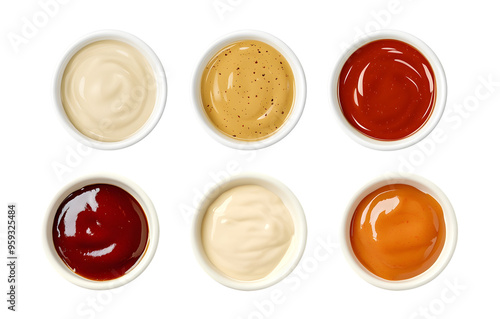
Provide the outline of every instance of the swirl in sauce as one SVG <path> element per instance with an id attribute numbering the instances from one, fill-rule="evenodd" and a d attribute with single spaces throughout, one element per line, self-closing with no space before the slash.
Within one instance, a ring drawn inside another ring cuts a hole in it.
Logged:
<path id="1" fill-rule="evenodd" d="M 203 246 L 207 256 L 214 266 L 230 278 L 243 281 L 250 281 L 262 279 L 271 273 L 280 263 L 291 246 L 294 235 L 294 223 L 288 209 L 277 195 L 261 186 L 255 185 L 246 185 L 232 188 L 219 196 L 208 208 L 203 220 L 201 234 Z"/>
<path id="2" fill-rule="evenodd" d="M 142 53 L 132 46 L 124 42 L 113 40 L 102 40 L 90 44 L 77 51 L 68 63 L 64 71 L 61 83 L 61 101 L 68 118 L 75 128 L 84 135 L 94 140 L 106 142 L 115 142 L 125 140 L 141 129 L 152 113 L 155 106 L 157 89 L 155 77 L 151 66 Z"/>

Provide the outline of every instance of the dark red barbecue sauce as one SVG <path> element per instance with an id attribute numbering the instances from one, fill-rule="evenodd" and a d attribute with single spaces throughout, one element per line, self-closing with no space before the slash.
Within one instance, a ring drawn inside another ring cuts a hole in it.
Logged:
<path id="1" fill-rule="evenodd" d="M 146 216 L 142 208 L 135 198 L 120 187 L 107 184 L 96 184 L 86 186 L 70 194 L 60 205 L 55 216 L 52 233 L 54 245 L 60 257 L 73 272 L 88 279 L 98 281 L 115 279 L 124 275 L 138 262 L 147 247 L 149 234 Z"/>

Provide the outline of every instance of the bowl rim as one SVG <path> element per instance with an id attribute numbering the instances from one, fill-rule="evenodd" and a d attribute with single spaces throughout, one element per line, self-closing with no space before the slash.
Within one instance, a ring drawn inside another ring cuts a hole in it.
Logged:
<path id="1" fill-rule="evenodd" d="M 211 44 L 199 61 L 194 72 L 192 87 L 193 97 L 193 101 L 199 118 L 209 135 L 223 145 L 236 149 L 243 150 L 253 150 L 260 149 L 271 146 L 281 140 L 290 133 L 299 121 L 304 110 L 307 96 L 307 85 L 304 71 L 299 60 L 293 51 L 280 39 L 266 32 L 256 30 L 247 29 L 232 32 L 220 37 Z M 289 63 L 294 75 L 295 83 L 295 91 L 294 104 L 291 113 L 281 128 L 278 129 L 275 133 L 264 139 L 256 141 L 242 141 L 234 139 L 220 132 L 212 123 L 206 114 L 203 108 L 201 98 L 201 77 L 206 66 L 212 57 L 224 47 L 232 43 L 243 40 L 255 40 L 260 41 L 272 46 L 282 54 Z"/>
<path id="2" fill-rule="evenodd" d="M 96 290 L 113 289 L 125 285 L 139 276 L 148 266 L 155 255 L 159 240 L 159 222 L 155 207 L 150 199 L 147 195 L 137 184 L 126 178 L 115 174 L 107 173 L 85 175 L 75 179 L 62 187 L 53 198 L 49 205 L 44 218 L 42 243 L 47 257 L 55 270 L 63 277 L 70 282 L 84 288 Z M 59 256 L 54 246 L 52 232 L 55 214 L 62 201 L 71 193 L 86 185 L 99 184 L 97 183 L 110 184 L 122 188 L 135 198 L 142 207 L 145 214 L 148 225 L 148 244 L 145 251 L 138 262 L 123 276 L 110 280 L 105 280 L 101 281 L 88 279 L 73 272 L 64 262 Z"/>
<path id="3" fill-rule="evenodd" d="M 447 81 L 444 69 L 439 59 L 432 49 L 424 42 L 412 34 L 397 30 L 384 29 L 366 34 L 351 45 L 341 56 L 336 64 L 332 75 L 330 87 L 330 99 L 337 119 L 345 133 L 352 139 L 363 146 L 377 150 L 389 151 L 402 149 L 414 145 L 423 139 L 432 132 L 439 122 L 445 110 L 447 97 Z M 404 42 L 416 48 L 429 62 L 434 72 L 436 84 L 436 96 L 432 113 L 422 127 L 410 135 L 402 139 L 391 141 L 378 140 L 362 133 L 353 127 L 346 119 L 341 109 L 338 97 L 338 82 L 341 70 L 349 57 L 359 48 L 371 42 L 383 39 L 392 39 Z"/>
<path id="4" fill-rule="evenodd" d="M 221 284 L 227 287 L 238 290 L 249 291 L 263 289 L 276 284 L 288 276 L 296 267 L 302 258 L 307 242 L 307 225 L 304 211 L 299 201 L 292 191 L 284 184 L 276 179 L 266 175 L 255 173 L 241 173 L 219 183 L 205 194 L 197 208 L 195 217 L 192 224 L 191 235 L 192 246 L 195 257 L 201 267 L 208 275 Z M 228 277 L 215 267 L 209 260 L 205 253 L 201 237 L 201 228 L 206 211 L 211 203 L 216 199 L 224 192 L 238 186 L 244 185 L 259 185 L 271 191 L 280 197 L 283 202 L 288 209 L 293 219 L 295 228 L 294 239 L 294 251 L 287 251 L 288 260 L 282 262 L 276 267 L 274 271 L 262 279 L 251 281 L 242 281 Z"/>
<path id="5" fill-rule="evenodd" d="M 458 227 L 455 213 L 452 205 L 448 198 L 440 188 L 430 181 L 418 175 L 406 173 L 389 173 L 380 176 L 367 183 L 356 192 L 347 205 L 341 224 L 340 234 L 341 238 L 340 242 L 344 256 L 351 268 L 362 278 L 369 283 L 380 288 L 391 290 L 403 290 L 412 289 L 423 285 L 429 282 L 439 275 L 446 267 L 452 258 L 455 250 L 458 238 Z M 381 278 L 372 273 L 361 264 L 356 257 L 350 244 L 350 228 L 352 217 L 356 208 L 362 199 L 372 192 L 382 187 L 391 184 L 404 184 L 412 186 L 434 197 L 442 207 L 446 230 L 445 243 L 439 256 L 432 266 L 422 273 L 414 277 L 407 279 L 394 281 Z"/>
<path id="6" fill-rule="evenodd" d="M 167 81 L 165 72 L 162 64 L 160 60 L 153 50 L 142 40 L 134 35 L 124 31 L 108 29 L 91 32 L 81 37 L 68 48 L 59 63 L 54 78 L 54 86 L 53 93 L 57 112 L 59 117 L 67 131 L 77 140 L 86 145 L 97 149 L 106 150 L 110 150 L 121 149 L 132 145 L 138 142 L 144 138 L 153 130 L 160 120 L 165 108 L 167 97 Z M 73 56 L 84 47 L 90 44 L 102 40 L 115 40 L 123 42 L 132 46 L 142 53 L 145 58 L 149 63 L 155 76 L 157 89 L 155 105 L 151 114 L 147 121 L 139 130 L 129 137 L 121 141 L 111 142 L 99 141 L 91 138 L 85 135 L 78 130 L 69 119 L 64 109 L 61 99 L 61 83 L 63 75 L 67 65 Z"/>

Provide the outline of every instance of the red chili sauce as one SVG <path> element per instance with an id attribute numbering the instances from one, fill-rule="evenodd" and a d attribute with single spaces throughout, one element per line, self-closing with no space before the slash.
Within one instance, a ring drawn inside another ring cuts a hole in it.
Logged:
<path id="1" fill-rule="evenodd" d="M 370 137 L 378 140 L 393 141 L 408 137 L 420 129 L 428 121 L 434 106 L 436 93 L 434 72 L 428 60 L 414 47 L 404 42 L 391 39 L 385 39 L 368 43 L 354 52 L 345 63 L 339 76 L 338 93 L 339 103 L 346 120 L 358 131 Z"/>
<path id="2" fill-rule="evenodd" d="M 70 194 L 60 205 L 55 216 L 52 233 L 54 245 L 60 257 L 72 271 L 81 276 L 91 280 L 110 280 L 123 276 L 138 262 L 145 250 L 148 242 L 148 226 L 146 216 L 142 208 L 135 198 L 123 189 L 113 185 L 105 184 L 96 184 L 86 186 Z"/>

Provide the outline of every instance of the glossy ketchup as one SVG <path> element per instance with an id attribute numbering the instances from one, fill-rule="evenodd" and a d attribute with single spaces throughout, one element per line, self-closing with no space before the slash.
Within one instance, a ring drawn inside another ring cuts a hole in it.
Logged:
<path id="1" fill-rule="evenodd" d="M 374 274 L 384 279 L 391 280 L 402 280 L 414 277 L 424 272 L 434 264 L 443 249 L 446 233 L 444 218 L 442 208 L 438 202 L 431 196 L 412 186 L 401 184 L 392 184 L 380 188 L 371 193 L 362 200 L 357 207 L 352 218 L 350 234 L 351 246 L 356 257 L 365 268 Z"/>
<path id="2" fill-rule="evenodd" d="M 148 226 L 146 217 L 142 208 L 135 198 L 120 187 L 107 184 L 95 184 L 86 186 L 70 194 L 60 205 L 55 216 L 53 227 L 53 242 L 60 257 L 72 271 L 81 276 L 93 280 L 110 280 L 123 276 L 138 262 L 147 247 L 148 239 Z"/>
<path id="3" fill-rule="evenodd" d="M 354 52 L 345 63 L 339 76 L 338 93 L 339 104 L 346 119 L 356 130 L 374 139 L 390 141 L 399 140 L 409 136 L 416 132 L 427 122 L 434 108 L 436 89 L 434 71 L 425 56 L 412 46 L 402 41 L 390 39 L 385 39 L 368 43 Z"/>

